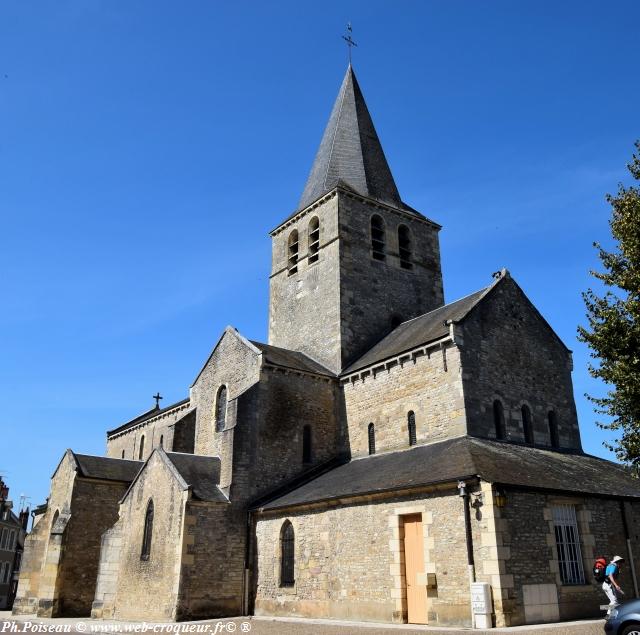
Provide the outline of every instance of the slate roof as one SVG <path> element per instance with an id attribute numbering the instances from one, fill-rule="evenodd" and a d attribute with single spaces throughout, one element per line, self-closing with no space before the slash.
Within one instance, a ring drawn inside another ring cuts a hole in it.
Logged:
<path id="1" fill-rule="evenodd" d="M 188 486 L 191 486 L 193 497 L 198 500 L 214 502 L 229 502 L 221 491 L 218 486 L 220 479 L 220 459 L 216 457 L 205 456 L 182 453 L 167 452 L 166 455 Z"/>
<path id="2" fill-rule="evenodd" d="M 640 481 L 633 478 L 623 466 L 587 454 L 555 451 L 527 446 L 470 437 L 461 437 L 411 449 L 357 459 L 334 469 L 276 499 L 260 506 L 267 510 L 361 495 L 400 490 L 478 476 L 489 482 L 531 488 L 585 494 L 640 498 Z"/>
<path id="3" fill-rule="evenodd" d="M 163 408 L 157 408 L 155 407 L 139 415 L 133 419 L 112 430 L 107 431 L 107 436 L 121 432 L 133 427 L 145 421 L 189 402 L 189 398 L 185 398 L 185 399 L 170 405 Z"/>
<path id="4" fill-rule="evenodd" d="M 449 333 L 449 327 L 445 323 L 450 320 L 456 322 L 462 320 L 492 286 L 491 285 L 463 298 L 405 322 L 397 327 L 370 349 L 360 358 L 344 370 L 342 374 L 348 374 L 389 358 L 393 357 L 445 336 Z"/>
<path id="5" fill-rule="evenodd" d="M 143 462 L 139 461 L 120 459 L 98 456 L 87 455 L 72 453 L 77 463 L 80 475 L 86 478 L 91 478 L 127 482 L 131 482 L 143 465 Z"/>
<path id="6" fill-rule="evenodd" d="M 250 342 L 262 352 L 267 362 L 278 366 L 324 375 L 335 376 L 331 371 L 301 352 L 293 351 L 269 345 L 255 341 Z"/>
<path id="7" fill-rule="evenodd" d="M 300 211 L 340 184 L 356 192 L 406 210 L 420 217 L 420 214 L 402 202 L 362 93 L 351 65 L 349 65 L 325 130 L 310 173 L 296 211 Z"/>

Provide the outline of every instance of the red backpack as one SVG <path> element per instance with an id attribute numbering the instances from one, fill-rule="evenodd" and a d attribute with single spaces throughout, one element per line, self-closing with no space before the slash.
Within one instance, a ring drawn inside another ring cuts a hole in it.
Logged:
<path id="1" fill-rule="evenodd" d="M 606 572 L 607 562 L 604 557 L 600 556 L 595 561 L 593 567 L 593 575 L 595 582 L 602 583 L 606 581 Z"/>

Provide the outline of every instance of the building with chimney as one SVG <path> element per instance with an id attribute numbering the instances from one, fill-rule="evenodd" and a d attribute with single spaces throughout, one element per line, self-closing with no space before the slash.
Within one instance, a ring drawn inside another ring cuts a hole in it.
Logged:
<path id="1" fill-rule="evenodd" d="M 14 612 L 140 620 L 180 620 L 254 614 L 450 625 L 517 625 L 597 615 L 604 596 L 591 579 L 591 564 L 597 555 L 625 554 L 629 564 L 627 594 L 636 593 L 640 487 L 624 467 L 583 453 L 573 395 L 571 353 L 506 269 L 487 277 L 487 286 L 455 301 L 445 303 L 439 251 L 440 225 L 402 201 L 353 69 L 349 65 L 297 209 L 273 229 L 267 344 L 249 339 L 228 326 L 189 386 L 188 398 L 165 408 L 154 408 L 108 431 L 106 458 L 66 452 L 53 475 L 47 505 L 39 509 L 26 548 Z"/>

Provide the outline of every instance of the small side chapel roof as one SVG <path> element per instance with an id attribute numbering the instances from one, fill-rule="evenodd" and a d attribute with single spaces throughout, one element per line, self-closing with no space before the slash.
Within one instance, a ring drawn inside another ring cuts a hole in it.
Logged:
<path id="1" fill-rule="evenodd" d="M 220 470 L 221 463 L 219 457 L 206 456 L 181 453 L 167 452 L 166 456 L 176 469 L 186 484 L 191 487 L 193 496 L 198 500 L 214 502 L 229 502 L 221 491 L 218 486 L 220 479 Z"/>
<path id="2" fill-rule="evenodd" d="M 323 366 L 303 353 L 269 345 L 255 341 L 250 342 L 262 352 L 267 362 L 281 367 L 335 377 L 333 373 Z"/>
<path id="3" fill-rule="evenodd" d="M 404 490 L 478 476 L 488 482 L 531 489 L 559 491 L 578 494 L 632 498 L 640 498 L 640 482 L 622 465 L 580 452 L 559 451 L 465 436 L 404 450 L 356 459 L 332 470 L 276 499 L 259 507 L 265 510 L 276 509 L 352 497 Z"/>
<path id="4" fill-rule="evenodd" d="M 73 453 L 78 469 L 80 475 L 86 478 L 109 480 L 127 482 L 131 482 L 144 464 L 140 461 L 113 458 Z"/>

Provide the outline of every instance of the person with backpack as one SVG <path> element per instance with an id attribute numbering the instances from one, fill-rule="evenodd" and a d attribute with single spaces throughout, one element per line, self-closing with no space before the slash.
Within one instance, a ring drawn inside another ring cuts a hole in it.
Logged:
<path id="1" fill-rule="evenodd" d="M 606 567 L 604 574 L 604 580 L 602 583 L 602 588 L 609 600 L 610 607 L 614 607 L 619 605 L 624 593 L 618 583 L 618 577 L 620 573 L 620 567 L 619 563 L 624 562 L 624 558 L 617 555 L 615 555 Z"/>

